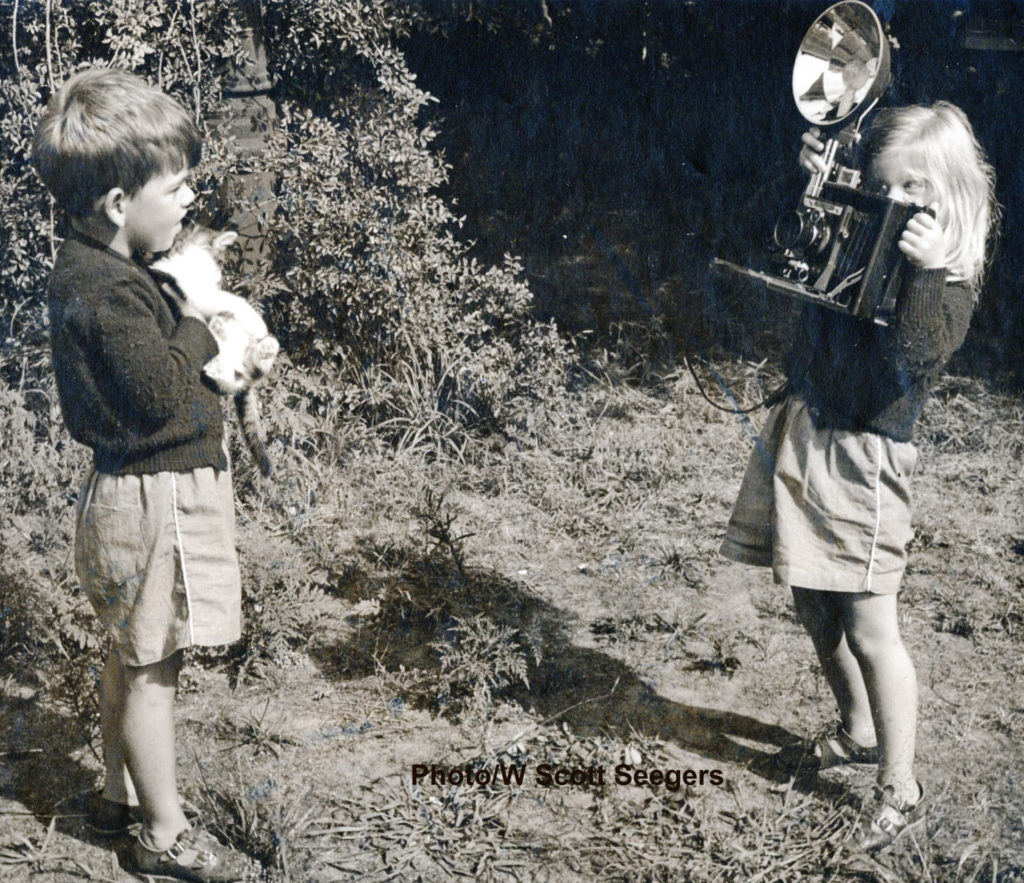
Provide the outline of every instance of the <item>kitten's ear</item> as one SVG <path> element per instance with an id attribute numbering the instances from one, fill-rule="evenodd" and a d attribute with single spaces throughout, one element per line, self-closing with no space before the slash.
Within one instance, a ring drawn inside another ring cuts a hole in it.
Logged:
<path id="1" fill-rule="evenodd" d="M 238 234 L 234 231 L 229 230 L 221 233 L 214 237 L 212 244 L 213 248 L 219 252 L 223 251 L 238 240 Z"/>

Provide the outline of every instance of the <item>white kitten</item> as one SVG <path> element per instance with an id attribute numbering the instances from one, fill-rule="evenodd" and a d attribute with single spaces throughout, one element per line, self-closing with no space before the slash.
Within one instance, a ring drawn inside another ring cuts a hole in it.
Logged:
<path id="1" fill-rule="evenodd" d="M 181 233 L 172 248 L 149 268 L 171 277 L 179 293 L 204 319 L 218 344 L 218 354 L 204 365 L 203 373 L 221 393 L 234 395 L 245 441 L 257 460 L 264 475 L 268 475 L 272 467 L 261 436 L 257 397 L 249 388 L 269 371 L 279 351 L 279 343 L 269 332 L 263 318 L 245 299 L 221 288 L 222 275 L 219 263 L 226 248 L 236 241 L 238 235 L 232 231 L 218 232 L 197 226 Z"/>

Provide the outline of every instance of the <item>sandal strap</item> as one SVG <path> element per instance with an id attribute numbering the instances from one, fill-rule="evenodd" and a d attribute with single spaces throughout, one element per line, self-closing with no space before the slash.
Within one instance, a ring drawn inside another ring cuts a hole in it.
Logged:
<path id="1" fill-rule="evenodd" d="M 183 866 L 198 870 L 216 864 L 217 856 L 210 848 L 205 848 L 206 842 L 200 843 L 202 831 L 195 833 L 196 829 L 186 829 L 173 844 L 164 851 L 164 855 Z M 187 853 L 192 853 L 191 857 L 187 857 Z"/>
<path id="2" fill-rule="evenodd" d="M 921 806 L 925 796 L 924 786 L 919 782 L 917 782 L 919 797 L 913 802 L 902 801 L 896 798 L 893 786 L 880 787 L 876 784 L 873 788 L 874 797 L 878 803 L 892 808 L 902 814 L 912 814 Z"/>
<path id="3" fill-rule="evenodd" d="M 805 768 L 820 771 L 847 764 L 875 764 L 879 762 L 880 752 L 878 746 L 864 746 L 856 742 L 845 730 L 841 724 L 834 724 L 820 736 L 805 739 L 782 748 L 776 756 L 778 761 L 791 768 Z"/>
<path id="4" fill-rule="evenodd" d="M 163 851 L 157 852 L 146 847 L 140 839 L 136 853 L 140 872 L 154 874 L 165 874 L 176 879 L 196 881 L 224 881 L 239 880 L 244 876 L 247 860 L 242 854 L 223 844 L 202 828 L 192 827 L 181 832 L 175 842 Z"/>
<path id="5" fill-rule="evenodd" d="M 878 746 L 865 746 L 855 741 L 843 727 L 839 726 L 835 730 L 834 735 L 826 736 L 825 740 L 834 751 L 839 758 L 848 763 L 862 763 L 867 764 L 878 763 L 880 758 L 880 750 Z M 841 749 L 837 752 L 832 745 L 833 740 Z"/>
<path id="6" fill-rule="evenodd" d="M 903 834 L 923 823 L 925 814 L 925 792 L 923 786 L 918 782 L 919 795 L 918 800 L 911 804 L 897 799 L 891 786 L 881 788 L 876 785 L 873 790 L 873 801 L 866 810 L 860 824 L 856 842 L 860 849 L 871 851 L 888 846 L 901 838 Z"/>

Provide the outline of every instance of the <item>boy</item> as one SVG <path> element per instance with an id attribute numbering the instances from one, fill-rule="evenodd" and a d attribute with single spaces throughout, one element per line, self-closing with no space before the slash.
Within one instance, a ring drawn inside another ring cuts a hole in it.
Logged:
<path id="1" fill-rule="evenodd" d="M 185 302 L 168 300 L 138 258 L 168 249 L 194 196 L 186 181 L 202 150 L 198 129 L 180 104 L 135 76 L 115 69 L 89 69 L 73 75 L 51 100 L 35 135 L 34 163 L 56 202 L 67 213 L 71 229 L 57 256 L 47 290 L 52 356 L 63 417 L 73 438 L 93 449 L 93 468 L 78 497 L 75 546 L 76 572 L 111 641 L 99 691 L 106 780 L 104 790 L 93 802 L 91 823 L 108 834 L 126 829 L 139 811 L 143 822 L 132 853 L 137 872 L 193 881 L 230 881 L 242 878 L 247 860 L 186 820 L 177 790 L 173 705 L 184 646 L 226 644 L 240 636 L 240 577 L 234 542 L 233 497 L 218 396 L 201 382 L 201 367 L 218 352 L 215 340 Z"/>

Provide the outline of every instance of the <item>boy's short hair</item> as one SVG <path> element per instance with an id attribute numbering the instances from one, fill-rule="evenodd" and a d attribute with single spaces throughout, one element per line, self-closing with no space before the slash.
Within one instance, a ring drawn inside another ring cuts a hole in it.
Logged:
<path id="1" fill-rule="evenodd" d="M 173 98 L 132 73 L 114 68 L 91 68 L 74 73 L 52 97 L 35 133 L 33 163 L 56 202 L 73 216 L 84 217 L 93 211 L 98 200 L 112 188 L 121 188 L 131 196 L 158 174 L 174 173 L 198 163 L 203 143 L 198 128 L 183 106 Z"/>

